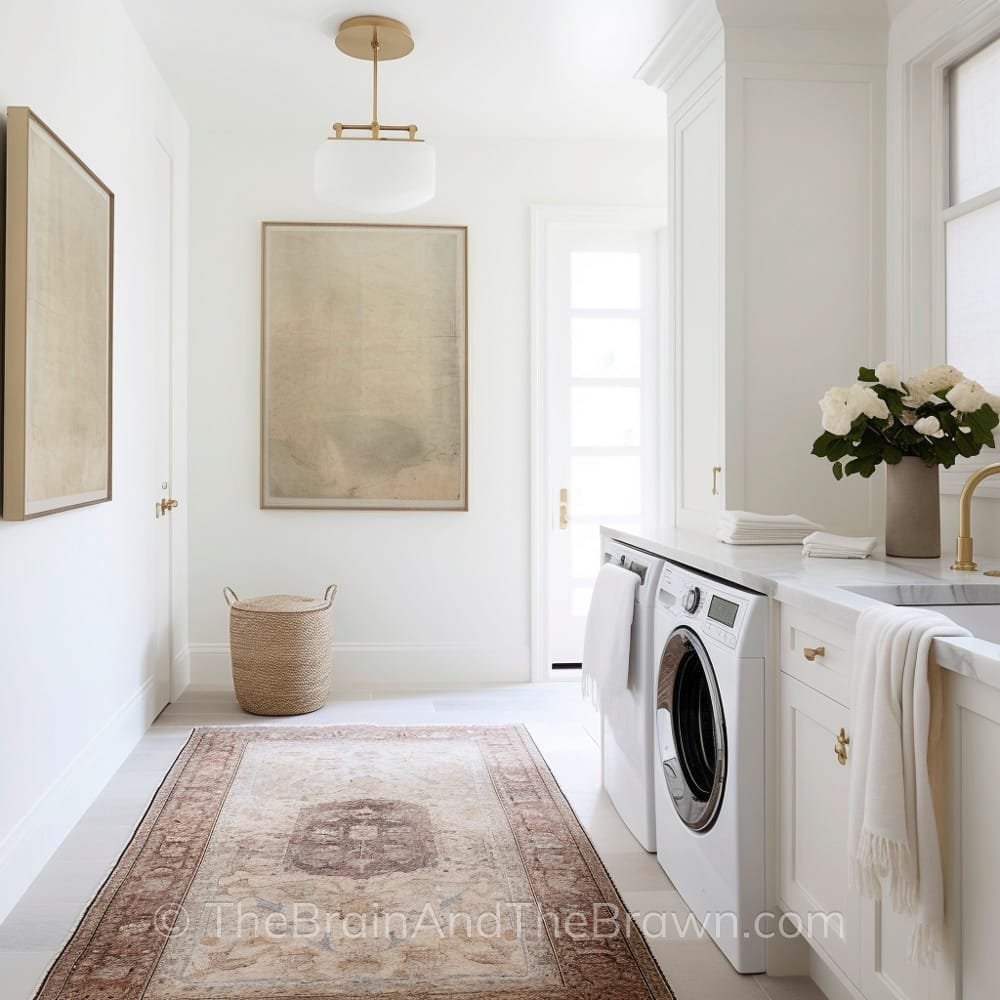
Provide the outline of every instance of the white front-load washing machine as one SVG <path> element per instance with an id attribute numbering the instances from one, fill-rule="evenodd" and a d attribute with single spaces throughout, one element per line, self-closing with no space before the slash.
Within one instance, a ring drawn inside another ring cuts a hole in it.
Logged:
<path id="1" fill-rule="evenodd" d="M 654 741 L 656 760 L 654 787 L 657 859 L 700 924 L 711 935 L 738 973 L 765 972 L 765 933 L 771 929 L 761 916 L 766 906 L 765 860 L 765 660 L 768 614 L 767 597 L 669 562 L 661 570 L 655 599 L 654 642 L 657 651 Z"/>
<path id="2" fill-rule="evenodd" d="M 627 683 L 609 683 L 600 695 L 602 767 L 603 784 L 615 808 L 638 842 L 650 853 L 656 850 L 655 808 L 653 799 L 654 761 L 652 749 L 654 679 L 651 667 L 655 654 L 653 648 L 653 603 L 664 560 L 636 547 L 612 540 L 605 540 L 603 550 L 603 562 L 612 562 L 634 573 L 638 576 L 630 639 Z"/>

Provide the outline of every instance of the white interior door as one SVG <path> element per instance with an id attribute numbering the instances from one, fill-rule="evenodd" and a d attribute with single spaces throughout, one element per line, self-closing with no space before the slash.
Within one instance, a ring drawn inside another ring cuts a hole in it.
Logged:
<path id="1" fill-rule="evenodd" d="M 544 633 L 540 645 L 544 671 L 574 669 L 581 664 L 584 628 L 592 590 L 600 564 L 600 526 L 604 524 L 637 534 L 655 533 L 659 523 L 658 344 L 659 314 L 658 237 L 649 222 L 642 225 L 606 225 L 552 224 L 546 233 L 543 266 L 536 278 L 544 283 L 537 356 L 543 370 L 538 383 L 544 404 L 540 407 L 542 468 L 536 486 L 543 494 L 536 508 L 542 512 L 541 567 Z"/>
<path id="2" fill-rule="evenodd" d="M 154 168 L 149 179 L 153 189 L 152 239 L 148 249 L 151 256 L 149 295 L 146 303 L 155 383 L 155 397 L 150 403 L 150 420 L 152 431 L 152 477 L 149 495 L 157 498 L 148 510 L 152 525 L 153 572 L 152 589 L 155 606 L 155 634 L 152 650 L 156 705 L 160 709 L 169 702 L 172 653 L 171 630 L 171 508 L 160 506 L 161 501 L 172 501 L 171 435 L 172 393 L 171 374 L 173 302 L 173 181 L 172 160 L 163 146 L 155 142 L 153 158 Z"/>

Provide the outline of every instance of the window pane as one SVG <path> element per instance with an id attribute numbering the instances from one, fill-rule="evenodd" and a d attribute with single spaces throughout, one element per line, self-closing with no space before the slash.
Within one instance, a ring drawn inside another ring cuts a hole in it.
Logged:
<path id="1" fill-rule="evenodd" d="M 571 459 L 571 471 L 572 487 L 570 510 L 571 518 L 574 511 L 582 515 L 640 515 L 641 508 L 640 460 L 638 456 L 576 456 Z"/>
<path id="2" fill-rule="evenodd" d="M 635 447 L 639 446 L 640 426 L 640 390 L 636 388 L 612 387 L 574 387 L 571 391 L 572 444 L 576 447 Z"/>
<path id="3" fill-rule="evenodd" d="M 576 309 L 640 309 L 640 254 L 633 252 L 572 252 L 571 257 L 571 308 Z"/>
<path id="4" fill-rule="evenodd" d="M 615 318 L 603 319 L 577 317 L 572 320 L 571 330 L 572 350 L 572 376 L 576 378 L 640 378 L 640 325 L 638 319 Z"/>
<path id="5" fill-rule="evenodd" d="M 1000 393 L 1000 282 L 997 269 L 1000 258 L 1000 203 L 993 204 L 948 222 L 946 233 L 947 273 L 947 360 L 994 393 Z"/>
<path id="6" fill-rule="evenodd" d="M 949 79 L 950 101 L 951 203 L 956 204 L 1000 186 L 1000 39 L 953 67 Z"/>

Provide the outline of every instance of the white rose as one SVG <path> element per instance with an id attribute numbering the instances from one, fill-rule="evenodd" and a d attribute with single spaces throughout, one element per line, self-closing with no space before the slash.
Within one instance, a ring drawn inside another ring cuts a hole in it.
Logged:
<path id="1" fill-rule="evenodd" d="M 901 390 L 902 386 L 898 366 L 888 361 L 884 361 L 875 368 L 875 376 L 878 382 L 887 388 L 892 389 Z"/>
<path id="2" fill-rule="evenodd" d="M 966 413 L 977 411 L 988 402 L 989 395 L 981 385 L 971 380 L 964 380 L 955 385 L 947 394 L 945 398 L 957 411 Z"/>
<path id="3" fill-rule="evenodd" d="M 950 388 L 966 378 L 960 370 L 953 366 L 945 364 L 940 364 L 926 369 L 918 375 L 912 377 L 906 381 L 906 387 L 912 392 L 925 392 L 929 397 L 944 389 Z"/>
<path id="4" fill-rule="evenodd" d="M 849 397 L 860 412 L 871 418 L 882 419 L 889 419 L 890 412 L 885 402 L 868 386 L 861 383 L 857 383 L 848 390 Z"/>
<path id="5" fill-rule="evenodd" d="M 917 420 L 914 424 L 914 430 L 923 435 L 934 438 L 940 438 L 944 436 L 944 432 L 937 417 L 930 415 Z"/>
<path id="6" fill-rule="evenodd" d="M 826 432 L 839 436 L 843 436 L 848 434 L 854 421 L 862 412 L 857 394 L 852 394 L 851 389 L 835 387 L 828 390 L 819 404 L 822 412 L 822 427 Z"/>
<path id="7" fill-rule="evenodd" d="M 1000 396 L 987 393 L 987 402 L 994 411 L 1000 414 Z"/>

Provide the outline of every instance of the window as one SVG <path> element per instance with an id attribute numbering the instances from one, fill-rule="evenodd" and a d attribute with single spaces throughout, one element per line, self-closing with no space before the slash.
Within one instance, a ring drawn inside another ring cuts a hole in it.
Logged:
<path id="1" fill-rule="evenodd" d="M 992 391 L 1000 394 L 1000 284 L 998 266 L 1000 259 L 1000 38 L 952 66 L 947 76 L 947 132 L 948 140 L 946 197 L 941 219 L 944 243 L 945 339 L 947 360 Z M 996 458 L 984 454 L 966 464 L 979 465 Z"/>

